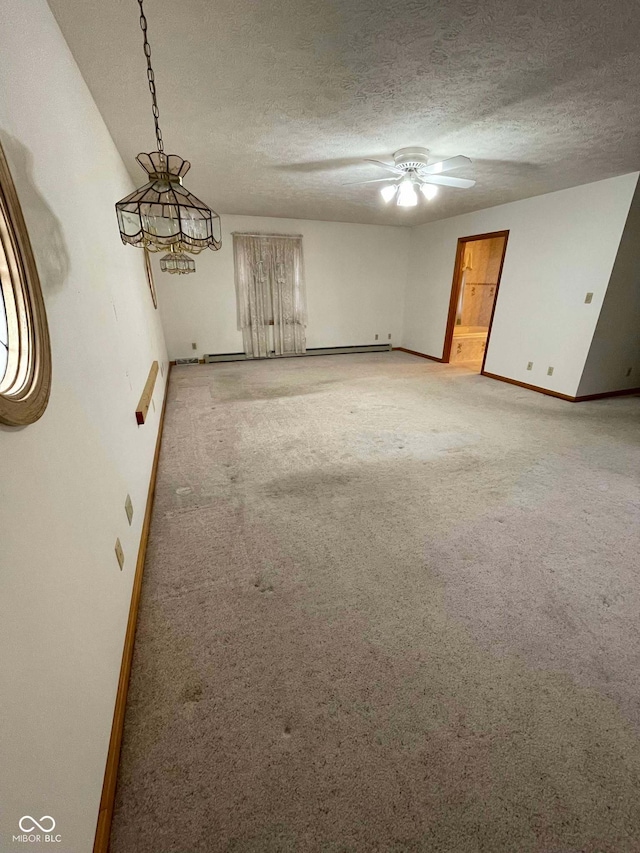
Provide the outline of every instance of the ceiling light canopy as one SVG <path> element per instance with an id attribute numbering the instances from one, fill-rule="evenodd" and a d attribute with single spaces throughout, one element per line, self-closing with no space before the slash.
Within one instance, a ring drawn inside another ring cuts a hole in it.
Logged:
<path id="1" fill-rule="evenodd" d="M 136 159 L 151 179 L 144 185 L 117 203 L 116 210 L 122 242 L 157 252 L 169 250 L 169 254 L 161 259 L 161 269 L 166 272 L 184 274 L 195 271 L 195 262 L 185 253 L 196 254 L 207 248 L 218 250 L 221 246 L 221 224 L 219 216 L 183 186 L 183 178 L 191 166 L 189 162 L 174 154 L 165 154 L 159 120 L 154 73 L 151 64 L 151 53 L 147 35 L 147 23 L 143 8 L 143 0 L 138 0 L 140 11 L 140 25 L 144 35 L 144 51 L 147 61 L 147 74 L 152 100 L 152 110 L 155 126 L 157 148 L 155 152 L 139 154 Z"/>

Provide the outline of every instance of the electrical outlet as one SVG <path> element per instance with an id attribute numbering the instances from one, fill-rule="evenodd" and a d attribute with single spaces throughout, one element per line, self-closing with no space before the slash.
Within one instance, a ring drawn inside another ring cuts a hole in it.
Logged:
<path id="1" fill-rule="evenodd" d="M 553 366 L 549 366 L 547 371 L 547 375 L 549 376 L 553 375 L 554 371 L 554 367 Z"/>
<path id="2" fill-rule="evenodd" d="M 391 340 L 392 336 L 390 332 L 388 335 L 388 340 Z"/>
<path id="3" fill-rule="evenodd" d="M 197 344 L 196 342 L 192 342 L 192 350 L 197 350 Z"/>
<path id="4" fill-rule="evenodd" d="M 628 377 L 630 376 L 632 372 L 632 368 L 630 366 L 625 374 L 627 378 Z"/>
<path id="5" fill-rule="evenodd" d="M 125 510 L 128 520 L 130 526 L 132 523 L 133 511 L 133 507 L 131 499 L 129 494 L 127 494 L 125 505 Z"/>
<path id="6" fill-rule="evenodd" d="M 531 361 L 529 361 L 526 368 L 528 371 L 532 370 L 533 364 L 533 362 Z"/>
<path id="7" fill-rule="evenodd" d="M 379 334 L 375 334 L 375 340 L 378 340 L 379 338 Z"/>
<path id="8" fill-rule="evenodd" d="M 592 302 L 593 296 L 594 295 L 592 292 L 588 292 L 586 295 L 585 300 L 585 304 L 589 304 Z"/>
<path id="9" fill-rule="evenodd" d="M 119 538 L 117 538 L 115 545 L 115 552 L 119 566 L 120 570 L 124 569 L 123 568 L 124 562 L 124 554 Z"/>

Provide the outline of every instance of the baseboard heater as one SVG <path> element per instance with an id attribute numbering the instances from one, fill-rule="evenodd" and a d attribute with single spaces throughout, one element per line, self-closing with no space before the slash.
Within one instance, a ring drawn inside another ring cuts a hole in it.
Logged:
<path id="1" fill-rule="evenodd" d="M 303 353 L 295 353 L 287 354 L 278 357 L 298 357 L 318 355 L 331 355 L 361 353 L 384 352 L 390 351 L 392 348 L 391 342 L 386 344 L 379 344 L 359 346 L 332 347 L 314 348 L 308 349 Z M 209 354 L 204 356 L 203 361 L 207 363 L 248 360 L 254 361 L 259 359 L 247 358 L 244 353 L 229 353 L 225 354 Z"/>

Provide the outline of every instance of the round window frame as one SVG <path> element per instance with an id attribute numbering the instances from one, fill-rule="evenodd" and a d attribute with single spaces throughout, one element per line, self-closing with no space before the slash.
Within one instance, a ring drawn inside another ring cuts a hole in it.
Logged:
<path id="1" fill-rule="evenodd" d="M 50 395 L 52 370 L 50 341 L 44 301 L 34 255 L 18 197 L 5 154 L 0 144 L 0 268 L 2 273 L 0 285 L 4 299 L 9 337 L 8 361 L 4 376 L 0 380 L 0 423 L 11 426 L 25 426 L 38 420 L 46 409 Z"/>

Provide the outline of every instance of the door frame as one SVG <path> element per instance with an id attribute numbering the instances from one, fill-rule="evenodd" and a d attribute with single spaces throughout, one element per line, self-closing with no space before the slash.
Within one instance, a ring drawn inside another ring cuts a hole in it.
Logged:
<path id="1" fill-rule="evenodd" d="M 501 237 L 505 238 L 496 287 L 488 329 L 484 354 L 480 373 L 484 374 L 485 363 L 488 351 L 495 311 L 509 236 L 509 230 L 503 230 L 458 238 L 447 324 L 441 361 L 446 364 L 450 362 L 457 307 L 460 293 L 462 266 L 466 244 L 470 242 Z"/>

